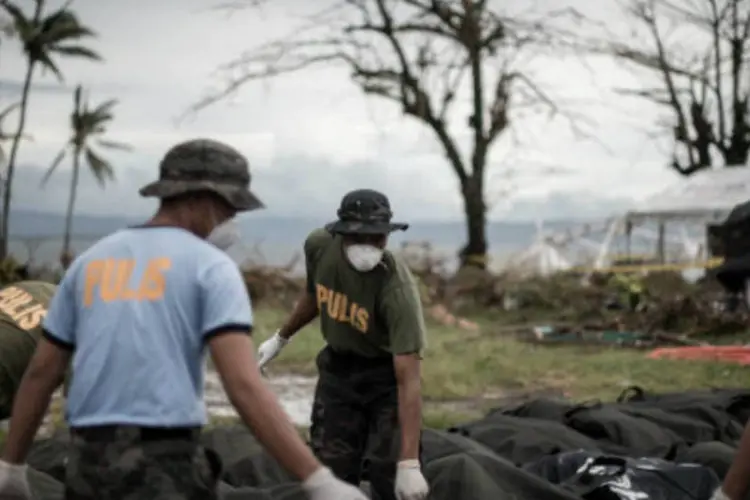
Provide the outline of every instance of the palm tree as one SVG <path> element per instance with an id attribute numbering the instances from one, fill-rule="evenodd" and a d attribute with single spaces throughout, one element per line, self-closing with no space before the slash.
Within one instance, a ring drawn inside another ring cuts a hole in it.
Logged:
<path id="1" fill-rule="evenodd" d="M 18 109 L 21 104 L 17 102 L 10 105 L 0 111 L 0 172 L 3 172 L 0 176 L 0 192 L 1 194 L 4 185 L 6 163 L 7 157 L 5 144 L 15 138 L 15 134 L 6 133 L 3 126 L 9 115 Z M 31 139 L 27 135 L 21 138 Z"/>
<path id="2" fill-rule="evenodd" d="M 112 111 L 116 104 L 117 100 L 109 100 L 93 108 L 89 107 L 88 100 L 83 94 L 82 86 L 78 85 L 74 93 L 74 108 L 70 118 L 71 135 L 66 144 L 57 155 L 41 181 L 44 186 L 68 154 L 72 157 L 72 170 L 69 198 L 66 215 L 64 238 L 61 259 L 63 267 L 67 267 L 72 259 L 70 244 L 72 229 L 72 223 L 79 179 L 81 165 L 84 160 L 101 187 L 105 187 L 107 182 L 115 179 L 115 173 L 111 163 L 100 155 L 94 148 L 94 143 L 106 149 L 125 151 L 131 150 L 130 145 L 102 138 L 107 133 L 107 127 L 114 118 Z"/>
<path id="3" fill-rule="evenodd" d="M 6 141 L 9 141 L 14 138 L 14 134 L 9 134 L 5 132 L 3 126 L 6 120 L 11 113 L 19 108 L 20 103 L 13 103 L 0 111 L 0 168 L 4 168 L 7 157 L 5 146 Z"/>
<path id="4" fill-rule="evenodd" d="M 10 205 L 12 196 L 12 183 L 21 139 L 25 129 L 30 89 L 36 67 L 52 72 L 62 82 L 63 77 L 54 59 L 55 55 L 77 57 L 98 61 L 102 58 L 93 51 L 76 43 L 83 39 L 95 36 L 93 31 L 81 23 L 75 13 L 69 9 L 69 4 L 65 4 L 59 9 L 49 14 L 43 12 L 44 0 L 36 0 L 36 7 L 32 18 L 28 18 L 22 10 L 8 0 L 0 0 L 0 5 L 11 17 L 16 34 L 22 43 L 27 62 L 26 72 L 22 91 L 17 132 L 13 138 L 7 165 L 6 177 L 4 181 L 4 188 L 2 220 L 0 226 L 0 260 L 7 256 L 8 246 Z"/>

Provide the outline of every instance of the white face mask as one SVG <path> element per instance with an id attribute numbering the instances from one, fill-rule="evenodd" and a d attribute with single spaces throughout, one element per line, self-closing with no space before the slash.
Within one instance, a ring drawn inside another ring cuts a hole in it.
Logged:
<path id="1" fill-rule="evenodd" d="M 230 219 L 215 227 L 206 239 L 207 241 L 223 251 L 227 251 L 228 249 L 241 242 L 242 238 L 240 229 L 235 219 Z"/>
<path id="2" fill-rule="evenodd" d="M 379 264 L 382 259 L 384 251 L 381 249 L 371 245 L 355 244 L 346 247 L 346 256 L 353 267 L 360 272 L 367 272 L 372 270 Z"/>

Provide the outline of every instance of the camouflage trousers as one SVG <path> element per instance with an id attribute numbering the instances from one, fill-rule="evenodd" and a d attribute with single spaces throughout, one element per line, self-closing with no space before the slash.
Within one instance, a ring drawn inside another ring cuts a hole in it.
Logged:
<path id="1" fill-rule="evenodd" d="M 338 354 L 327 347 L 318 355 L 317 362 L 319 377 L 314 399 L 310 434 L 311 446 L 317 457 L 340 478 L 356 486 L 363 480 L 369 480 L 373 498 L 377 500 L 395 500 L 394 485 L 396 466 L 400 450 L 400 432 L 398 420 L 398 393 L 392 358 L 373 360 L 351 355 Z"/>
<path id="2" fill-rule="evenodd" d="M 209 500 L 218 499 L 218 480 L 221 473 L 221 462 L 216 454 L 201 447 L 198 442 L 198 431 L 144 429 L 133 427 L 99 427 L 73 430 L 71 434 L 72 441 L 66 471 L 65 500 Z"/>

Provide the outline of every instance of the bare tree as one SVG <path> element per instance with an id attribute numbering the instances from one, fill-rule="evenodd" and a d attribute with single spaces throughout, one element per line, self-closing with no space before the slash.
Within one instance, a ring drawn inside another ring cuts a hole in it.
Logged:
<path id="1" fill-rule="evenodd" d="M 246 52 L 219 69 L 228 79 L 226 85 L 197 103 L 192 110 L 197 111 L 230 95 L 248 82 L 304 70 L 314 66 L 338 64 L 348 68 L 353 80 L 365 94 L 379 97 L 397 104 L 405 115 L 420 121 L 433 132 L 459 182 L 467 224 L 467 242 L 460 254 L 462 263 L 485 267 L 488 247 L 486 236 L 486 172 L 490 150 L 502 134 L 527 115 L 542 112 L 559 114 L 555 99 L 538 85 L 531 72 L 525 70 L 533 57 L 570 46 L 573 36 L 560 26 L 577 17 L 573 11 L 552 12 L 522 20 L 508 17 L 490 9 L 488 0 L 341 0 L 309 17 L 309 24 L 295 30 L 291 36 L 276 40 Z M 463 157 L 456 124 L 466 123 L 472 133 L 469 158 Z M 463 105 L 461 92 L 466 92 L 469 110 L 465 118 L 455 116 Z"/>
<path id="2" fill-rule="evenodd" d="M 686 176 L 721 163 L 727 166 L 745 166 L 750 150 L 750 124 L 748 120 L 748 100 L 750 89 L 747 47 L 750 36 L 750 3 L 745 0 L 624 0 L 623 7 L 628 17 L 634 40 L 628 43 L 622 41 L 622 37 L 606 43 L 601 49 L 645 72 L 658 84 L 635 89 L 620 89 L 623 93 L 645 99 L 663 107 L 667 116 L 660 125 L 666 127 L 673 141 L 672 168 Z"/>

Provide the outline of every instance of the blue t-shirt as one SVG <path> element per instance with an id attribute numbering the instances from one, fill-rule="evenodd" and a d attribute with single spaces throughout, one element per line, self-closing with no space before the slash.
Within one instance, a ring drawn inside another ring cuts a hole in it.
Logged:
<path id="1" fill-rule="evenodd" d="M 206 341 L 213 336 L 230 331 L 251 332 L 252 316 L 250 300 L 238 267 L 225 253 L 185 230 L 168 227 L 138 227 L 119 231 L 99 241 L 76 259 L 63 278 L 51 303 L 43 325 L 46 337 L 51 341 L 74 350 L 71 382 L 67 399 L 67 419 L 71 427 L 103 425 L 176 426 L 196 426 L 205 424 L 207 419 L 203 391 Z"/>

